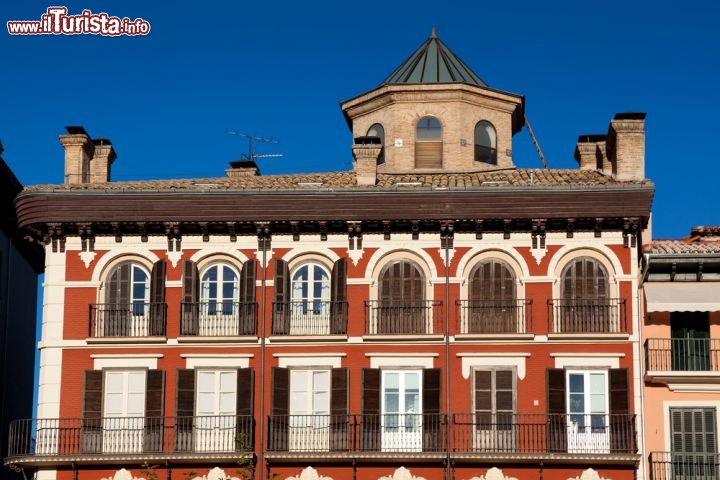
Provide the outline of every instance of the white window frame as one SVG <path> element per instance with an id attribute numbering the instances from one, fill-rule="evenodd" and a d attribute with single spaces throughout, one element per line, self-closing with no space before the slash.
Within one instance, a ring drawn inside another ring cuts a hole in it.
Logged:
<path id="1" fill-rule="evenodd" d="M 103 453 L 136 453 L 142 451 L 145 419 L 145 410 L 147 375 L 147 369 L 108 369 L 103 372 Z M 112 411 L 107 410 L 116 402 L 111 400 L 112 396 L 119 397 L 119 411 Z M 140 380 L 135 389 L 131 389 L 131 376 Z M 119 378 L 120 384 L 118 389 L 116 385 L 111 385 L 113 378 Z"/>
<path id="2" fill-rule="evenodd" d="M 610 453 L 609 410 L 609 371 L 605 369 L 567 369 L 565 373 L 566 377 L 566 394 L 568 437 L 568 452 L 597 453 Z M 571 395 L 578 393 L 572 392 L 570 379 L 572 375 L 583 375 L 583 412 L 572 412 Z M 593 392 L 591 377 L 602 374 L 603 384 L 602 394 L 604 399 L 601 411 L 593 411 L 592 396 L 599 393 Z M 603 415 L 604 431 L 597 432 L 592 425 L 593 416 Z M 584 416 L 583 425 L 579 425 L 573 418 L 578 415 Z"/>
<path id="3" fill-rule="evenodd" d="M 291 368 L 289 372 L 290 379 L 289 383 L 290 391 L 289 413 L 290 417 L 288 422 L 289 430 L 288 446 L 290 451 L 297 450 L 329 450 L 330 440 L 330 412 L 332 389 L 332 374 L 330 368 Z M 325 377 L 323 386 L 321 376 Z"/>
<path id="4" fill-rule="evenodd" d="M 422 451 L 422 445 L 423 379 L 423 369 L 381 369 L 381 417 L 380 421 L 382 436 L 382 451 Z M 388 412 L 387 397 L 387 377 L 392 374 L 398 374 L 398 411 Z M 406 402 L 408 389 L 406 386 L 408 373 L 417 375 L 417 411 L 408 414 Z"/>
<path id="5" fill-rule="evenodd" d="M 210 369 L 202 368 L 195 371 L 196 378 L 195 389 L 195 431 L 194 438 L 196 451 L 231 451 L 235 450 L 237 404 L 237 369 Z M 207 375 L 213 375 L 213 386 L 212 391 L 204 391 L 201 382 L 201 377 Z M 203 394 L 210 394 L 212 398 L 212 409 L 201 408 L 201 399 Z M 226 411 L 222 411 L 222 396 L 228 394 L 232 396 L 231 408 Z M 222 391 L 222 378 L 226 375 L 231 377 L 230 389 Z"/>

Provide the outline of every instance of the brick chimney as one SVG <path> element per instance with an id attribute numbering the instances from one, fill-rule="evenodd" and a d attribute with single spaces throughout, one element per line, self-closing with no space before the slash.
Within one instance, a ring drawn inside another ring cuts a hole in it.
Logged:
<path id="1" fill-rule="evenodd" d="M 225 170 L 226 175 L 229 177 L 252 176 L 260 176 L 261 174 L 259 169 L 255 161 L 251 160 L 237 160 L 230 163 L 231 168 Z"/>
<path id="2" fill-rule="evenodd" d="M 356 179 L 357 185 L 375 185 L 377 180 L 377 161 L 382 151 L 383 147 L 380 142 L 380 138 L 376 137 L 355 137 L 352 149 L 355 160 L 354 168 L 356 173 Z"/>
<path id="3" fill-rule="evenodd" d="M 579 136 L 574 155 L 574 157 L 579 164 L 581 170 L 598 170 L 602 169 L 602 162 L 604 154 L 604 148 L 606 137 L 605 135 L 590 134 L 592 135 L 583 135 Z M 599 148 L 602 143 L 602 150 Z"/>
<path id="4" fill-rule="evenodd" d="M 69 134 L 58 137 L 65 150 L 65 157 L 64 184 L 73 184 L 103 183 L 110 181 L 111 166 L 117 156 L 109 139 L 92 139 L 82 126 L 67 126 L 66 129 Z"/>
<path id="5" fill-rule="evenodd" d="M 643 180 L 645 176 L 645 113 L 617 113 L 610 124 L 607 139 L 607 155 L 612 165 L 612 175 L 619 180 Z"/>

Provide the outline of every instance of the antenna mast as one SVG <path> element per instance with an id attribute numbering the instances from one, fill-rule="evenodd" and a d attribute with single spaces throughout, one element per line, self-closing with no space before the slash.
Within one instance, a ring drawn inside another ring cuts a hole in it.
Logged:
<path id="1" fill-rule="evenodd" d="M 246 160 L 254 161 L 259 158 L 283 157 L 283 154 L 258 154 L 253 147 L 253 141 L 264 143 L 278 144 L 280 142 L 273 139 L 256 136 L 233 130 L 226 129 L 224 133 L 230 135 L 247 138 L 248 140 L 248 147 L 247 154 L 241 154 L 241 159 Z"/>

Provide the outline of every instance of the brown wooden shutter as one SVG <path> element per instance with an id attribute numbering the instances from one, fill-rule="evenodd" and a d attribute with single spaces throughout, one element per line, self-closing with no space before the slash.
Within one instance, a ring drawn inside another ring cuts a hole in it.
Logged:
<path id="1" fill-rule="evenodd" d="M 199 335 L 199 273 L 196 263 L 190 260 L 184 260 L 183 265 L 183 298 L 181 326 L 181 335 Z"/>
<path id="2" fill-rule="evenodd" d="M 103 374 L 102 370 L 85 370 L 84 375 L 84 390 L 81 441 L 81 451 L 84 453 L 98 453 L 102 451 L 102 413 L 103 391 Z"/>
<path id="3" fill-rule="evenodd" d="M 331 334 L 346 334 L 347 330 L 347 259 L 341 258 L 334 263 L 331 276 Z"/>
<path id="4" fill-rule="evenodd" d="M 150 290 L 150 327 L 149 332 L 151 336 L 161 336 L 165 335 L 166 319 L 166 292 L 165 288 L 166 272 L 166 261 L 162 259 L 153 264 L 151 275 Z"/>
<path id="5" fill-rule="evenodd" d="M 348 378 L 349 374 L 347 368 L 334 368 L 331 372 L 331 393 L 330 412 L 331 416 L 330 423 L 331 434 L 330 439 L 330 450 L 337 451 L 343 451 L 348 449 L 349 433 L 348 400 Z"/>
<path id="6" fill-rule="evenodd" d="M 237 370 L 236 411 L 237 418 L 236 429 L 236 450 L 241 451 L 246 451 L 251 450 L 254 444 L 253 414 L 254 408 L 254 370 L 251 368 L 242 368 Z"/>
<path id="7" fill-rule="evenodd" d="M 290 382 L 289 369 L 276 367 L 271 368 L 271 416 L 269 420 L 269 431 L 268 446 L 270 451 L 288 451 L 289 418 L 289 394 Z"/>
<path id="8" fill-rule="evenodd" d="M 381 431 L 380 429 L 381 421 L 380 417 L 381 413 L 380 407 L 381 403 L 381 373 L 380 369 L 365 368 L 362 371 L 363 384 L 362 403 L 361 409 L 362 413 L 360 438 L 361 450 L 380 451 Z"/>
<path id="9" fill-rule="evenodd" d="M 194 447 L 193 442 L 193 428 L 195 412 L 195 369 L 178 369 L 176 380 L 176 433 L 175 446 L 178 451 L 192 451 Z"/>
<path id="10" fill-rule="evenodd" d="M 255 335 L 257 331 L 257 315 L 256 292 L 257 260 L 251 259 L 244 263 L 241 271 L 240 280 L 240 303 L 239 308 L 240 316 L 239 335 Z"/>
<path id="11" fill-rule="evenodd" d="M 443 145 L 442 142 L 437 142 L 419 141 L 415 143 L 415 168 L 442 168 L 442 149 Z"/>
<path id="12" fill-rule="evenodd" d="M 609 399 L 610 421 L 610 447 L 612 452 L 625 453 L 636 453 L 636 447 L 634 421 L 630 414 L 628 369 L 609 369 Z"/>
<path id="13" fill-rule="evenodd" d="M 145 417 L 145 434 L 143 439 L 145 452 L 158 452 L 162 451 L 163 442 L 164 418 L 164 393 L 165 379 L 164 370 L 160 369 L 152 369 L 147 371 L 146 378 L 146 394 Z"/>
<path id="14" fill-rule="evenodd" d="M 105 298 L 106 303 L 103 309 L 104 317 L 103 325 L 104 336 L 128 336 L 130 331 L 131 299 L 131 286 L 130 278 L 132 265 L 128 262 L 124 262 L 114 268 L 107 282 Z"/>
<path id="15" fill-rule="evenodd" d="M 438 451 L 442 449 L 442 434 L 441 407 L 441 369 L 423 369 L 422 413 L 423 443 L 423 451 Z"/>
<path id="16" fill-rule="evenodd" d="M 290 276 L 288 266 L 286 261 L 279 259 L 275 259 L 275 269 L 274 290 L 275 288 L 273 319 L 273 334 L 289 334 L 290 330 L 290 310 L 289 306 L 290 296 Z"/>
<path id="17" fill-rule="evenodd" d="M 548 423 L 548 446 L 551 451 L 567 451 L 567 432 L 566 389 L 565 369 L 548 368 L 547 371 L 547 401 Z"/>

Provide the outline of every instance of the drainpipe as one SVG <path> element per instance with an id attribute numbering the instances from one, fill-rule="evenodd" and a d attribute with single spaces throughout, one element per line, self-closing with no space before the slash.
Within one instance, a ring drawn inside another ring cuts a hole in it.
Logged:
<path id="1" fill-rule="evenodd" d="M 260 414 L 259 418 L 260 428 L 259 440 L 260 444 L 258 449 L 259 459 L 258 457 L 259 474 L 258 479 L 263 479 L 263 470 L 265 466 L 264 458 L 265 448 L 264 438 L 265 428 L 264 420 L 265 416 L 265 343 L 266 303 L 267 259 L 267 234 L 263 231 L 259 239 L 262 247 L 262 264 L 261 297 L 261 320 L 260 343 Z"/>
<path id="2" fill-rule="evenodd" d="M 451 480 L 450 469 L 450 464 L 451 460 L 450 455 L 450 378 L 450 366 L 449 368 L 450 354 L 449 350 L 450 346 L 449 335 L 450 312 L 449 298 L 450 300 L 449 288 L 449 248 L 445 248 L 445 337 L 445 376 L 446 384 L 445 388 L 446 398 L 446 419 L 447 417 L 446 434 L 446 477 Z M 446 241 L 445 247 L 449 246 Z"/>

